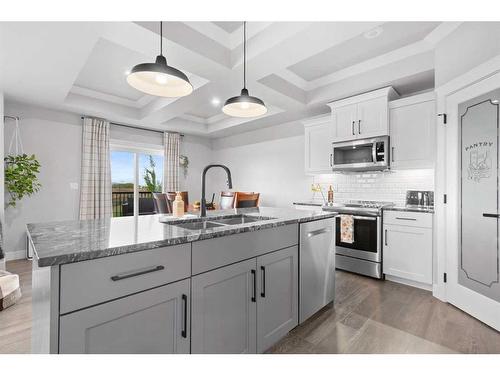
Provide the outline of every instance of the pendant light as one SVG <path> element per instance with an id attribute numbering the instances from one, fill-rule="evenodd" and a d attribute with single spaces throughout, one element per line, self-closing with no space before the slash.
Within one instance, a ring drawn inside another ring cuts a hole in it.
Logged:
<path id="1" fill-rule="evenodd" d="M 246 87 L 246 21 L 243 25 L 244 29 L 243 32 L 244 36 L 243 45 L 244 61 L 243 84 L 243 88 L 240 95 L 231 98 L 226 101 L 222 109 L 223 112 L 229 116 L 246 118 L 259 116 L 263 115 L 267 112 L 267 108 L 262 100 L 256 97 L 250 96 Z"/>
<path id="2" fill-rule="evenodd" d="M 155 63 L 145 63 L 139 64 L 133 67 L 130 73 L 127 77 L 128 84 L 138 90 L 151 95 L 165 97 L 179 97 L 186 96 L 192 93 L 193 87 L 188 78 L 184 73 L 177 69 L 168 65 L 166 59 L 163 55 L 163 43 L 162 22 L 160 22 L 160 55 L 157 56 Z"/>

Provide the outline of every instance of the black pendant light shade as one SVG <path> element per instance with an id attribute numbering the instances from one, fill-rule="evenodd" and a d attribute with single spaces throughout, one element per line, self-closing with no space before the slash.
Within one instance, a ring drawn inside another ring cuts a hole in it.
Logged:
<path id="1" fill-rule="evenodd" d="M 138 90 L 147 94 L 164 97 L 179 97 L 186 96 L 192 93 L 193 87 L 188 78 L 184 73 L 177 69 L 168 65 L 166 59 L 162 54 L 162 23 L 160 23 L 160 55 L 157 55 L 155 63 L 144 63 L 134 66 L 127 77 L 128 84 Z"/>
<path id="2" fill-rule="evenodd" d="M 246 22 L 244 22 L 244 77 L 243 88 L 240 95 L 227 99 L 221 111 L 230 116 L 245 118 L 261 116 L 267 113 L 267 108 L 262 100 L 256 97 L 250 96 L 246 87 Z"/>

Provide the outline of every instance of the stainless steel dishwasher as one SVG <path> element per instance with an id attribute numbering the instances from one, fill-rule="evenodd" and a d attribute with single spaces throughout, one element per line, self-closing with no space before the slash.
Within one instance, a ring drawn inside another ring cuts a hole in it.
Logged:
<path id="1" fill-rule="evenodd" d="M 334 240 L 335 220 L 332 218 L 303 223 L 300 226 L 300 257 L 299 262 L 300 266 L 299 275 L 299 323 L 302 323 L 318 311 L 329 303 L 334 300 L 335 290 L 335 245 Z"/>

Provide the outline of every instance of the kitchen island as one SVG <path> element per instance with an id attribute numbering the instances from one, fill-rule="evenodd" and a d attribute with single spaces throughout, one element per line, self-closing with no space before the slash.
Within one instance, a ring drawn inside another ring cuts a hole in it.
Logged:
<path id="1" fill-rule="evenodd" d="M 332 218 L 335 213 L 261 207 L 210 212 L 206 218 L 190 217 L 178 220 L 165 215 L 114 218 L 106 220 L 60 222 L 28 225 L 28 239 L 34 253 L 33 272 L 33 320 L 32 349 L 34 353 L 262 353 L 298 324 L 298 264 L 300 224 Z"/>

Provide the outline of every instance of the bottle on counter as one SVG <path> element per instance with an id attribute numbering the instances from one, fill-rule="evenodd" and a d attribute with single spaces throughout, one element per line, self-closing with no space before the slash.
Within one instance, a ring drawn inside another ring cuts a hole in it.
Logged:
<path id="1" fill-rule="evenodd" d="M 172 212 L 174 217 L 180 217 L 184 216 L 184 203 L 181 195 L 180 192 L 176 192 L 176 196 L 174 201 L 172 203 Z"/>
<path id="2" fill-rule="evenodd" d="M 328 203 L 331 204 L 334 202 L 334 192 L 332 186 L 332 185 L 329 186 L 328 195 Z"/>

